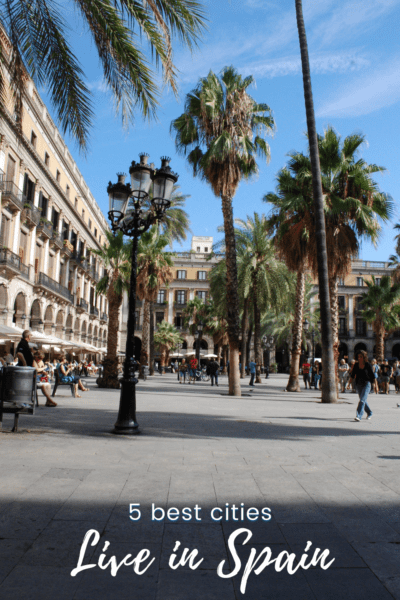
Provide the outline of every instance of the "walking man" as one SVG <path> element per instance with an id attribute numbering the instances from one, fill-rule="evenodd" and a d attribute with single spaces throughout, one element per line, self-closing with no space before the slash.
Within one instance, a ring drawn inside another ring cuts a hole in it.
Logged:
<path id="1" fill-rule="evenodd" d="M 253 387 L 254 387 L 254 383 L 256 372 L 256 363 L 253 361 L 251 361 L 249 365 L 250 371 L 250 381 L 249 385 Z"/>
<path id="2" fill-rule="evenodd" d="M 308 389 L 312 388 L 311 387 L 310 380 L 310 373 L 311 365 L 307 360 L 304 364 L 303 362 L 302 368 L 303 380 L 305 385 L 305 389 L 307 389 L 307 383 L 308 385 Z"/>
<path id="3" fill-rule="evenodd" d="M 218 362 L 214 359 L 213 359 L 208 366 L 211 379 L 211 386 L 213 386 L 215 380 L 215 385 L 219 387 L 218 380 L 219 365 Z"/>

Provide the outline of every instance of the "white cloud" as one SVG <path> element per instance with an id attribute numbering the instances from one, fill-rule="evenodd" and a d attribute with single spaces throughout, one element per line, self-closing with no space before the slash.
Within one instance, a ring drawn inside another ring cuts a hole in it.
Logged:
<path id="1" fill-rule="evenodd" d="M 310 64 L 312 73 L 317 74 L 336 72 L 344 73 L 345 72 L 358 70 L 369 65 L 369 60 L 362 56 L 358 56 L 357 53 L 335 53 L 312 56 L 310 58 Z M 266 77 L 271 78 L 280 76 L 291 75 L 301 72 L 301 61 L 299 56 L 293 56 L 280 59 L 273 59 L 256 63 L 251 63 L 239 70 L 245 74 L 252 74 L 256 78 L 261 78 Z"/>
<path id="2" fill-rule="evenodd" d="M 392 105 L 400 100 L 400 56 L 392 60 L 387 66 L 354 81 L 342 91 L 319 108 L 317 112 L 317 117 L 353 117 L 368 114 L 376 110 Z"/>

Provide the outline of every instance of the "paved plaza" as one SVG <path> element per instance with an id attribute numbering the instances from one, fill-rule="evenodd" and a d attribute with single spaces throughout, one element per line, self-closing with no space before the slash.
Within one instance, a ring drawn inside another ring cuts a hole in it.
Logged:
<path id="1" fill-rule="evenodd" d="M 399 441 L 400 395 L 370 395 L 373 419 L 354 422 L 357 395 L 343 394 L 338 405 L 322 405 L 315 390 L 295 394 L 283 393 L 286 376 L 273 375 L 250 391 L 245 379 L 244 398 L 227 397 L 227 378 L 222 378 L 219 388 L 206 383 L 179 385 L 175 375 L 154 376 L 138 386 L 138 419 L 142 434 L 123 438 L 110 433 L 117 416 L 119 391 L 97 389 L 94 378 L 87 380 L 91 391 L 74 400 L 66 387 L 57 392 L 58 408 L 39 407 L 34 417 L 21 416 L 19 433 L 10 433 L 13 418 L 5 414 L 0 443 L 0 599 L 5 600 L 266 600 L 338 600 L 373 600 L 400 599 L 400 445 Z M 241 590 L 249 557 L 259 558 L 253 569 L 261 565 L 267 554 L 259 555 L 268 546 L 274 559 L 285 550 L 300 559 L 310 541 L 309 561 L 316 548 L 327 549 L 335 560 L 326 571 L 317 566 L 290 575 L 285 567 L 280 573 L 271 564 L 256 574 L 250 571 L 243 595 Z M 85 534 L 90 530 L 98 531 L 89 539 L 82 563 L 96 565 L 72 577 Z M 173 570 L 170 561 L 178 562 L 185 548 L 199 551 L 194 563 L 204 560 L 193 570 L 188 563 Z M 114 577 L 110 567 L 102 569 L 114 555 L 118 564 L 130 553 L 131 567 L 122 564 Z M 237 535 L 234 555 L 227 544 L 231 534 L 242 527 L 252 532 L 245 545 L 246 532 Z M 158 518 L 168 509 L 175 520 L 151 521 L 153 503 L 159 510 L 154 513 Z M 130 504 L 140 504 L 141 518 L 135 521 L 129 519 Z M 258 509 L 248 514 L 255 520 L 241 520 L 240 510 Z M 216 571 L 223 560 L 222 576 L 237 570 L 235 577 L 220 577 Z M 270 508 L 272 519 L 261 520 L 262 508 Z"/>

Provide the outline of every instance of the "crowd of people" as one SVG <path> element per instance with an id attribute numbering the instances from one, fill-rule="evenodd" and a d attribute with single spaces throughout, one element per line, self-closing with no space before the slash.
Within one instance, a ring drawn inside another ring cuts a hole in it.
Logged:
<path id="1" fill-rule="evenodd" d="M 37 387 L 41 389 L 43 394 L 46 398 L 46 407 L 56 407 L 57 403 L 51 398 L 51 383 L 55 381 L 56 371 L 60 383 L 73 383 L 75 390 L 75 397 L 81 397 L 77 391 L 88 391 L 81 379 L 82 376 L 87 376 L 98 371 L 98 367 L 89 361 L 83 360 L 78 362 L 75 358 L 68 360 L 66 354 L 60 353 L 52 360 L 44 361 L 45 353 L 40 350 L 32 350 L 30 342 L 31 338 L 31 331 L 25 330 L 22 335 L 22 339 L 18 342 L 15 357 L 9 352 L 3 351 L 3 356 L 0 356 L 0 363 L 4 366 L 26 366 L 36 368 L 36 375 Z"/>

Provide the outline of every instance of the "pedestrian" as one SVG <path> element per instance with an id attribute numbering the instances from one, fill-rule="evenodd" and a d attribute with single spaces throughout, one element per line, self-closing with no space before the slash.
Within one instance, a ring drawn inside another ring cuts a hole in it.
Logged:
<path id="1" fill-rule="evenodd" d="M 46 398 L 46 402 L 45 406 L 50 407 L 56 407 L 57 403 L 53 401 L 50 395 L 51 391 L 51 386 L 49 380 L 49 376 L 46 370 L 45 366 L 43 362 L 44 354 L 40 351 L 36 351 L 34 357 L 33 365 L 36 369 L 37 384 L 38 388 L 40 386 L 43 394 Z"/>
<path id="2" fill-rule="evenodd" d="M 189 372 L 189 385 L 191 382 L 195 385 L 196 377 L 196 371 L 198 363 L 197 358 L 193 355 L 190 359 L 189 363 L 190 367 Z"/>
<path id="3" fill-rule="evenodd" d="M 340 388 L 341 386 L 341 392 L 343 393 L 345 392 L 346 384 L 348 378 L 349 366 L 344 359 L 341 359 L 340 364 L 338 369 Z"/>
<path id="4" fill-rule="evenodd" d="M 219 386 L 218 382 L 219 364 L 215 359 L 212 359 L 208 366 L 208 371 L 210 375 L 211 381 L 211 386 L 213 386 L 215 381 L 216 386 Z"/>
<path id="5" fill-rule="evenodd" d="M 253 387 L 254 387 L 254 383 L 256 372 L 256 364 L 254 361 L 250 361 L 249 367 L 250 375 L 250 380 L 249 385 Z"/>
<path id="6" fill-rule="evenodd" d="M 384 363 L 380 365 L 381 379 L 381 383 L 382 393 L 387 394 L 391 393 L 390 392 L 390 378 L 392 373 L 392 369 L 388 362 L 388 359 L 384 359 Z"/>
<path id="7" fill-rule="evenodd" d="M 302 364 L 302 368 L 303 380 L 305 385 L 305 389 L 307 389 L 307 383 L 309 389 L 311 388 L 310 379 L 310 373 L 311 365 L 306 359 L 306 362 Z"/>
<path id="8" fill-rule="evenodd" d="M 79 376 L 73 375 L 74 369 L 73 364 L 69 365 L 66 357 L 63 356 L 60 358 L 60 362 L 57 368 L 59 379 L 61 383 L 73 383 L 74 387 L 75 397 L 81 397 L 78 393 L 78 386 L 81 391 L 88 391 L 88 388 L 85 388 Z"/>
<path id="9" fill-rule="evenodd" d="M 22 337 L 17 346 L 16 355 L 21 354 L 25 361 L 26 366 L 33 367 L 33 356 L 29 344 L 31 338 L 31 334 L 30 330 L 23 330 Z M 24 366 L 22 359 L 18 356 L 18 366 Z"/>
<path id="10" fill-rule="evenodd" d="M 359 396 L 359 401 L 356 413 L 355 421 L 361 421 L 365 409 L 367 416 L 367 420 L 371 419 L 373 413 L 367 402 L 368 396 L 375 378 L 372 368 L 368 360 L 367 352 L 364 350 L 360 350 L 357 354 L 357 361 L 354 365 L 350 375 L 351 380 L 355 382 L 356 389 Z"/>
<path id="11" fill-rule="evenodd" d="M 186 376 L 188 367 L 186 363 L 186 359 L 182 359 L 182 361 L 179 367 L 179 371 L 178 374 L 179 378 L 179 382 L 181 385 L 183 379 L 184 384 L 186 380 Z"/>
<path id="12" fill-rule="evenodd" d="M 396 361 L 393 366 L 393 375 L 396 393 L 399 393 L 400 389 L 400 363 L 397 361 Z"/>
<path id="13" fill-rule="evenodd" d="M 315 376 L 314 381 L 315 389 L 321 389 L 322 369 L 322 365 L 320 361 L 315 361 Z"/>
<path id="14" fill-rule="evenodd" d="M 377 364 L 377 360 L 374 358 L 371 362 L 371 366 L 374 374 L 374 378 L 373 387 L 374 393 L 379 394 L 379 385 L 378 381 L 379 373 L 379 365 Z"/>

